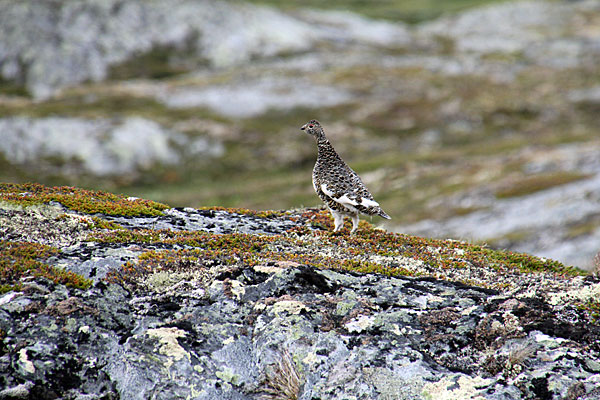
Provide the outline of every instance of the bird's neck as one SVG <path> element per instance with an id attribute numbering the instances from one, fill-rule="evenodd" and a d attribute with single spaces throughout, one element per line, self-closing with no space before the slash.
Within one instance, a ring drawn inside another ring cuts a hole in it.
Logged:
<path id="1" fill-rule="evenodd" d="M 323 135 L 315 137 L 315 138 L 318 148 L 319 152 L 320 152 L 327 149 L 332 149 L 333 151 L 333 147 L 327 138 Z"/>
<path id="2" fill-rule="evenodd" d="M 339 158 L 339 156 L 332 145 L 329 141 L 325 136 L 323 136 L 316 138 L 318 148 L 318 159 L 325 160 L 331 160 Z"/>

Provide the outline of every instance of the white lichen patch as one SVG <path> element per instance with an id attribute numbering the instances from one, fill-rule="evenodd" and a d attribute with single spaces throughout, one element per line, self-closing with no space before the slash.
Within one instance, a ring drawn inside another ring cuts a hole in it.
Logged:
<path id="1" fill-rule="evenodd" d="M 190 288 L 196 288 L 198 294 L 201 295 L 204 293 L 204 288 L 211 277 L 210 273 L 201 269 L 194 269 L 185 272 L 163 271 L 157 271 L 143 277 L 138 280 L 139 285 L 156 293 L 166 294 L 171 293 L 175 293 L 181 290 L 185 287 Z"/>
<path id="2" fill-rule="evenodd" d="M 555 338 L 548 335 L 541 333 L 539 333 L 534 336 L 535 342 L 543 344 L 550 348 L 555 347 L 559 345 L 565 341 L 567 339 L 565 339 L 558 337 Z"/>
<path id="3" fill-rule="evenodd" d="M 256 265 L 252 268 L 258 272 L 270 274 L 276 274 L 286 270 L 290 268 L 295 268 L 301 265 L 301 264 L 294 261 L 284 260 L 272 260 L 276 265 Z M 280 243 L 268 246 L 269 251 L 272 251 L 277 253 L 282 252 L 293 252 L 297 251 L 291 246 L 285 246 Z"/>
<path id="4" fill-rule="evenodd" d="M 275 266 L 257 265 L 253 267 L 255 271 L 268 274 L 275 274 L 284 270 L 284 268 L 279 267 Z"/>
<path id="5" fill-rule="evenodd" d="M 442 250 L 442 248 L 438 247 L 431 246 L 427 246 L 426 248 L 429 253 L 435 254 L 439 254 Z"/>
<path id="6" fill-rule="evenodd" d="M 312 365 L 318 362 L 319 361 L 319 357 L 313 352 L 309 352 L 306 357 L 305 356 L 302 360 L 303 363 L 308 365 Z"/>
<path id="7" fill-rule="evenodd" d="M 34 374 L 36 370 L 34 365 L 33 362 L 28 359 L 27 352 L 27 348 L 22 348 L 24 349 L 19 350 L 19 357 L 17 363 L 19 369 L 28 374 Z"/>
<path id="8" fill-rule="evenodd" d="M 569 302 L 578 301 L 585 302 L 589 300 L 596 300 L 600 299 L 600 284 L 598 284 L 584 285 L 576 289 L 565 291 L 550 293 L 548 295 L 548 303 L 552 305 L 557 305 Z M 582 280 L 582 277 L 572 278 Z"/>
<path id="9" fill-rule="evenodd" d="M 491 383 L 492 379 L 485 379 L 477 376 L 473 378 L 465 375 L 460 375 L 456 380 L 456 375 L 443 378 L 439 381 L 426 384 L 423 388 L 422 391 L 423 396 L 427 399 L 436 400 L 485 400 L 483 396 L 479 395 L 480 389 L 485 387 Z"/>
<path id="10" fill-rule="evenodd" d="M 164 271 L 158 271 L 151 274 L 146 277 L 145 282 L 146 286 L 154 291 L 158 292 L 162 292 L 167 288 L 179 282 L 186 277 L 187 274 L 181 273 L 172 272 Z"/>
<path id="11" fill-rule="evenodd" d="M 415 259 L 403 256 L 385 256 L 374 254 L 368 256 L 368 261 L 384 266 L 391 265 L 398 267 L 404 268 L 412 272 L 426 272 L 423 268 L 425 264 L 422 260 Z"/>
<path id="12" fill-rule="evenodd" d="M 416 297 L 412 300 L 414 304 L 418 305 L 421 309 L 426 309 L 430 303 L 441 303 L 445 300 L 443 298 L 438 296 L 432 295 L 422 295 Z"/>
<path id="13" fill-rule="evenodd" d="M 0 233 L 5 236 L 11 237 L 11 240 L 37 243 L 62 248 L 74 245 L 86 240 L 91 224 L 91 219 L 68 211 L 58 203 L 53 203 L 40 205 L 22 206 L 15 206 L 3 201 L 0 205 L 0 209 L 4 210 L 0 215 Z"/>
<path id="14" fill-rule="evenodd" d="M 183 331 L 177 328 L 156 328 L 152 329 L 148 329 L 145 333 L 147 336 L 158 339 L 159 343 L 159 347 L 158 349 L 159 353 L 168 357 L 168 359 L 165 363 L 165 367 L 168 369 L 174 362 L 182 360 L 184 357 L 190 360 L 190 355 L 183 347 L 179 345 L 177 339 L 186 335 L 185 331 Z"/>
<path id="15" fill-rule="evenodd" d="M 232 295 L 236 297 L 237 300 L 241 300 L 242 297 L 245 293 L 245 288 L 243 284 L 239 281 L 237 280 L 231 280 L 230 282 L 231 286 L 230 290 L 231 290 Z"/>
<path id="16" fill-rule="evenodd" d="M 89 334 L 90 330 L 90 327 L 88 325 L 84 325 L 79 327 L 78 332 L 84 334 Z"/>
<path id="17" fill-rule="evenodd" d="M 352 320 L 345 324 L 346 329 L 350 332 L 356 332 L 360 333 L 369 329 L 375 324 L 375 316 L 368 316 L 362 315 Z"/>
<path id="18" fill-rule="evenodd" d="M 10 292 L 4 295 L 5 296 L 0 297 L 0 306 L 4 305 L 8 303 L 12 300 L 17 296 L 17 292 Z"/>
<path id="19" fill-rule="evenodd" d="M 26 207 L 22 205 L 2 200 L 0 200 L 0 209 L 7 210 L 19 211 L 23 211 Z"/>
<path id="20" fill-rule="evenodd" d="M 461 313 L 463 315 L 470 315 L 471 313 L 479 308 L 479 306 L 475 305 L 472 306 L 462 310 Z"/>
<path id="21" fill-rule="evenodd" d="M 295 315 L 299 314 L 304 310 L 308 310 L 305 304 L 299 301 L 291 300 L 283 300 L 273 304 L 271 307 L 272 312 L 277 315 L 284 312 Z"/>

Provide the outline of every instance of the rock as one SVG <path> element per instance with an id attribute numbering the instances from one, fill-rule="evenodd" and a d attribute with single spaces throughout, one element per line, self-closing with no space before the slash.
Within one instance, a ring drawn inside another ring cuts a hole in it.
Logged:
<path id="1" fill-rule="evenodd" d="M 223 162 L 224 168 L 248 168 L 255 175 L 294 171 L 315 154 L 300 147 L 289 133 L 298 115 L 324 109 L 340 149 L 355 157 L 369 187 L 388 193 L 388 201 L 396 207 L 395 232 L 475 240 L 588 268 L 599 249 L 598 204 L 599 145 L 595 135 L 599 94 L 594 80 L 599 60 L 598 1 L 554 2 L 524 1 L 495 4 L 415 25 L 369 20 L 349 13 L 303 10 L 290 12 L 245 4 L 180 0 L 166 5 L 159 2 L 104 1 L 24 2 L 9 0 L 0 5 L 0 61 L 0 72 L 6 79 L 27 85 L 36 99 L 8 95 L 0 97 L 0 107 L 14 117 L 1 120 L 0 158 L 6 159 L 5 180 L 39 179 L 73 181 L 80 173 L 112 184 L 154 181 L 161 191 L 172 182 L 195 196 L 198 190 L 196 161 L 221 156 L 232 143 L 236 160 Z M 134 262 L 148 247 L 79 243 L 88 230 L 71 215 L 64 223 L 28 212 L 22 215 L 13 211 L 0 212 L 0 233 L 14 241 L 40 237 L 63 250 L 56 263 L 89 278 L 100 280 L 121 262 Z M 234 217 L 227 212 L 210 217 L 179 209 L 155 217 L 115 217 L 125 228 L 204 230 L 213 233 L 277 234 L 288 229 L 290 221 L 251 224 L 247 216 Z M 102 86 L 85 83 L 106 80 L 112 67 L 135 62 L 154 51 L 188 74 L 167 79 L 137 79 L 124 82 L 116 74 Z M 501 185 L 556 171 L 583 177 L 568 184 L 559 183 L 535 193 L 499 199 L 495 194 Z M 114 120 L 113 109 L 101 106 L 114 97 L 128 105 L 123 114 L 155 118 L 155 122 L 138 118 Z M 395 257 L 394 265 L 430 275 L 436 272 L 420 259 Z M 302 204 L 305 194 L 295 180 L 286 184 L 273 182 L 293 194 L 281 201 Z M 479 268 L 447 272 L 449 279 L 478 281 Z M 34 118 L 49 113 L 49 109 L 81 117 Z M 256 195 L 250 200 L 267 208 L 273 196 Z M 138 107 L 139 99 L 160 110 L 160 116 Z M 368 258 L 376 263 L 393 261 L 378 253 Z M 141 131 L 149 133 L 143 147 L 135 143 Z M 82 99 L 87 103 L 83 111 L 68 107 Z M 181 160 L 188 172 L 172 171 Z M 220 186 L 217 195 L 231 195 Z M 89 111 L 104 118 L 89 119 Z M 79 88 L 60 90 L 84 82 Z M 222 169 L 210 176 L 223 177 Z M 57 99 L 41 101 L 52 94 Z M 416 218 L 433 218 L 416 223 Z"/>
<path id="2" fill-rule="evenodd" d="M 540 1 L 519 1 L 487 6 L 422 24 L 417 30 L 417 35 L 427 41 L 437 42 L 442 38 L 450 41 L 453 53 L 458 60 L 477 59 L 475 69 L 479 71 L 478 75 L 494 75 L 493 64 L 486 59 L 494 55 L 518 55 L 519 63 L 504 63 L 502 69 L 509 70 L 502 73 L 505 78 L 521 70 L 519 64 L 527 63 L 561 69 L 595 65 L 600 58 L 600 48 L 598 44 L 598 33 L 584 15 L 597 11 L 597 4 L 591 1 L 581 3 L 574 7 L 572 3 L 551 3 Z M 469 69 L 463 68 L 462 74 L 473 73 Z"/>
<path id="3" fill-rule="evenodd" d="M 551 4 L 539 1 L 523 1 L 519 2 L 492 5 L 423 24 L 420 28 L 421 34 L 445 36 L 453 39 L 456 50 L 460 52 L 491 53 L 512 53 L 524 50 L 539 38 L 547 36 L 545 33 L 556 35 L 572 16 L 574 9 L 566 4 Z M 502 21 L 510 21 L 510 24 L 506 24 Z"/>
<path id="4" fill-rule="evenodd" d="M 294 222 L 286 218 L 279 218 L 267 219 L 251 215 L 240 213 L 209 209 L 205 210 L 198 210 L 191 208 L 178 208 L 165 210 L 164 215 L 156 217 L 122 217 L 116 216 L 108 218 L 122 226 L 131 229 L 137 228 L 186 230 L 193 231 L 201 230 L 207 232 L 221 234 L 237 233 L 252 234 L 281 234 L 295 226 Z"/>
<path id="5" fill-rule="evenodd" d="M 178 108 L 207 107 L 220 114 L 230 117 L 249 117 L 263 114 L 269 110 L 287 110 L 299 107 L 329 107 L 344 103 L 351 99 L 351 94 L 344 90 L 329 86 L 315 85 L 304 79 L 284 79 L 263 78 L 255 80 L 247 80 L 243 82 L 235 82 L 224 85 L 194 88 L 179 89 L 162 94 L 159 98 L 169 107 Z"/>
<path id="6" fill-rule="evenodd" d="M 10 162 L 34 172 L 45 172 L 49 169 L 62 175 L 79 175 L 83 173 L 101 177 L 105 176 L 127 174 L 136 174 L 143 170 L 147 170 L 156 165 L 172 165 L 180 162 L 182 158 L 202 156 L 213 157 L 222 155 L 223 147 L 218 143 L 214 143 L 205 138 L 188 139 L 185 135 L 165 129 L 153 121 L 137 117 L 128 118 L 122 121 L 115 121 L 107 119 L 90 119 L 54 117 L 35 119 L 22 117 L 0 119 L 0 129 L 3 133 L 3 139 L 0 143 L 0 153 Z M 38 171 L 31 170 L 32 165 L 37 165 Z M 145 143 L 140 147 L 140 139 Z"/>
<path id="7" fill-rule="evenodd" d="M 569 100 L 575 103 L 579 103 L 590 104 L 595 105 L 600 104 L 600 86 L 596 86 L 591 88 L 574 90 L 570 91 L 567 95 Z"/>
<path id="8" fill-rule="evenodd" d="M 122 227 L 89 227 L 87 236 L 77 234 L 69 241 L 70 230 L 57 227 L 51 231 L 31 228 L 27 238 L 40 243 L 71 244 L 43 262 L 95 278 L 92 288 L 77 289 L 42 278 L 22 278 L 31 283 L 0 297 L 0 377 L 2 398 L 111 399 L 252 399 L 260 397 L 340 399 L 345 398 L 376 399 L 478 398 L 485 399 L 560 398 L 594 398 L 600 377 L 600 327 L 592 315 L 600 283 L 597 278 L 557 274 L 543 268 L 511 275 L 512 267 L 499 258 L 495 266 L 471 265 L 476 274 L 487 275 L 486 268 L 497 273 L 474 286 L 449 280 L 432 255 L 444 253 L 420 237 L 389 248 L 392 240 L 409 240 L 406 236 L 386 234 L 363 224 L 355 236 L 323 232 L 317 222 L 326 215 L 317 210 L 259 213 L 225 210 L 168 209 L 158 217 L 93 215 Z M 341 266 L 346 259 L 358 266 L 363 258 L 383 264 L 394 250 L 404 254 L 406 268 L 432 268 L 416 276 L 375 273 Z M 2 203 L 2 210 L 12 210 L 35 225 L 51 225 L 52 213 L 34 213 Z M 105 275 L 90 273 L 110 254 L 112 259 Z M 66 226 L 70 218 L 92 216 L 64 207 Z M 454 252 L 454 258 L 475 257 L 474 247 Z M 506 280 L 497 288 L 491 288 L 500 273 Z M 369 252 L 386 248 L 378 260 Z M 201 251 L 194 257 L 187 257 L 185 251 Z M 247 233 L 225 233 L 227 228 Z M 15 235 L 0 240 L 21 240 Z M 5 256 L 0 246 L 0 262 Z M 47 235 L 64 237 L 50 240 Z M 298 258 L 312 254 L 317 258 Z"/>
<path id="9" fill-rule="evenodd" d="M 4 400 L 9 399 L 28 399 L 30 394 L 30 390 L 35 385 L 29 381 L 24 384 L 22 384 L 9 388 L 3 389 L 5 390 L 0 391 L 0 399 Z"/>
<path id="10" fill-rule="evenodd" d="M 58 204 L 42 207 L 30 207 L 24 210 L 17 208 L 13 208 L 7 207 L 0 209 L 0 236 L 6 240 L 21 241 L 35 241 L 42 244 L 64 248 L 79 242 L 84 239 L 88 227 L 87 220 L 78 216 L 73 216 L 69 218 L 64 218 L 64 212 L 63 207 Z"/>
<path id="11" fill-rule="evenodd" d="M 116 0 L 88 0 L 56 3 L 7 1 L 0 5 L 0 35 L 5 39 L 0 50 L 0 76 L 24 83 L 36 98 L 46 98 L 62 88 L 86 81 L 103 81 L 107 76 L 109 67 L 127 60 L 158 46 L 167 46 L 186 49 L 187 57 L 198 62 L 202 60 L 215 67 L 225 67 L 242 63 L 254 58 L 259 58 L 310 50 L 319 40 L 335 41 L 342 37 L 346 40 L 396 47 L 406 44 L 408 35 L 403 25 L 369 21 L 349 14 L 333 13 L 323 15 L 307 13 L 301 19 L 274 9 L 247 4 L 218 1 L 200 3 L 187 0 L 166 4 L 159 1 L 135 2 Z"/>
<path id="12" fill-rule="evenodd" d="M 580 223 L 600 211 L 598 200 L 600 196 L 600 165 L 595 156 L 598 147 L 587 145 L 583 149 L 578 145 L 568 145 L 539 155 L 538 160 L 531 161 L 527 167 L 532 173 L 540 173 L 559 165 L 561 169 L 589 173 L 588 178 L 525 195 L 506 199 L 493 199 L 489 194 L 473 193 L 455 198 L 456 206 L 481 208 L 470 213 L 441 220 L 424 220 L 413 224 L 394 227 L 394 230 L 419 235 L 427 235 L 434 232 L 437 237 L 468 238 L 477 238 L 482 241 L 493 242 L 507 236 L 509 243 L 511 234 L 522 234 L 517 243 L 510 243 L 513 249 L 559 260 L 570 265 L 575 265 L 588 269 L 592 268 L 592 259 L 599 249 L 600 229 L 594 228 L 583 237 L 571 233 L 570 227 Z M 500 242 L 502 248 L 508 244 Z"/>
<path id="13" fill-rule="evenodd" d="M 317 25 L 320 29 L 319 34 L 325 39 L 335 42 L 355 42 L 367 45 L 381 46 L 385 48 L 404 48 L 409 46 L 412 38 L 412 35 L 406 25 L 400 22 L 393 23 L 382 21 L 371 20 L 350 12 L 314 10 L 303 10 L 299 12 L 299 17 L 307 22 L 312 26 Z"/>

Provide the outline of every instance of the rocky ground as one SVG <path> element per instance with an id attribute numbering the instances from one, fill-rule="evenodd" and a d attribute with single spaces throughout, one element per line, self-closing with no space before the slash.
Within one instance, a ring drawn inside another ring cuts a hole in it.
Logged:
<path id="1" fill-rule="evenodd" d="M 432 240 L 384 232 L 362 221 L 356 235 L 349 235 L 349 221 L 342 233 L 331 234 L 332 222 L 322 209 L 261 212 L 239 209 L 173 209 L 159 203 L 66 187 L 49 188 L 38 185 L 0 185 L 0 399 L 204 399 L 597 399 L 600 395 L 599 279 L 551 260 L 495 250 L 463 242 Z"/>
<path id="2" fill-rule="evenodd" d="M 392 219 L 386 229 L 441 238 L 466 239 L 535 254 L 590 269 L 599 247 L 598 155 L 600 31 L 600 4 L 596 1 L 522 1 L 494 4 L 411 24 L 396 20 L 373 20 L 351 12 L 295 8 L 276 9 L 249 2 L 145 2 L 85 0 L 60 3 L 5 1 L 0 6 L 0 37 L 7 38 L 0 47 L 0 130 L 0 181 L 35 181 L 53 184 L 73 184 L 130 193 L 181 206 L 227 206 L 269 209 L 319 204 L 310 184 L 310 169 L 315 156 L 314 146 L 297 128 L 313 117 L 321 120 L 338 151 L 359 172 Z"/>

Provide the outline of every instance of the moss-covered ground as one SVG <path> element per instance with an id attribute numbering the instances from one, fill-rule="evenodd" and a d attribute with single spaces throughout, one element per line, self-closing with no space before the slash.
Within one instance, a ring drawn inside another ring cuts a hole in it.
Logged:
<path id="1" fill-rule="evenodd" d="M 116 271 L 112 279 L 120 279 L 132 283 L 145 274 L 161 271 L 179 271 L 182 267 L 212 265 L 216 262 L 239 267 L 271 264 L 283 261 L 308 265 L 318 268 L 352 271 L 358 273 L 378 273 L 393 276 L 433 276 L 443 278 L 447 270 L 457 271 L 478 268 L 491 274 L 528 274 L 547 273 L 565 277 L 585 274 L 580 270 L 565 266 L 558 262 L 529 255 L 494 249 L 461 241 L 432 239 L 386 232 L 362 221 L 359 230 L 351 236 L 347 227 L 339 233 L 332 233 L 331 218 L 326 210 L 309 210 L 298 217 L 299 225 L 283 235 L 266 236 L 243 234 L 214 234 L 198 231 L 112 230 L 92 234 L 89 239 L 103 243 L 139 243 L 160 248 L 143 254 L 138 263 L 129 263 L 120 271 Z M 481 285 L 505 290 L 506 280 L 491 281 L 489 276 L 481 280 L 474 279 L 471 273 L 465 272 L 464 283 Z"/>
<path id="2" fill-rule="evenodd" d="M 0 294 L 12 291 L 19 291 L 23 286 L 23 278 L 44 277 L 56 283 L 79 289 L 85 289 L 90 287 L 91 281 L 81 276 L 70 271 L 66 271 L 61 268 L 52 266 L 44 262 L 46 259 L 59 253 L 59 249 L 35 243 L 21 242 L 12 242 L 2 240 L 0 243 Z"/>
<path id="3" fill-rule="evenodd" d="M 19 184 L 9 183 L 0 183 L 0 200 L 14 205 L 25 206 L 48 203 L 52 201 L 57 202 L 71 210 L 89 214 L 99 213 L 109 215 L 147 216 L 160 215 L 168 206 L 157 202 L 135 198 L 131 198 L 106 192 L 96 191 L 64 186 L 60 187 L 48 187 L 34 183 Z"/>
<path id="4" fill-rule="evenodd" d="M 296 226 L 280 234 L 262 235 L 236 233 L 216 234 L 204 231 L 195 231 L 160 229 L 126 229 L 104 218 L 103 215 L 155 215 L 167 206 L 139 199 L 132 200 L 106 193 L 69 187 L 56 188 L 33 184 L 22 185 L 1 184 L 4 207 L 25 207 L 56 201 L 61 202 L 69 212 L 78 211 L 87 222 L 87 234 L 83 240 L 111 246 L 136 244 L 142 251 L 138 261 L 128 262 L 111 272 L 106 279 L 135 287 L 158 273 L 187 273 L 195 271 L 207 271 L 216 266 L 237 270 L 259 266 L 304 265 L 315 268 L 348 271 L 359 274 L 374 273 L 395 276 L 429 277 L 500 290 L 515 290 L 543 280 L 549 288 L 559 290 L 562 281 L 566 284 L 575 277 L 586 275 L 582 271 L 562 264 L 556 261 L 504 250 L 496 250 L 483 245 L 453 240 L 440 240 L 386 232 L 362 220 L 356 233 L 349 234 L 350 222 L 339 232 L 333 233 L 332 219 L 327 211 L 322 209 L 306 209 L 287 211 L 258 211 L 217 207 L 204 208 L 266 220 L 283 219 L 294 221 Z M 26 277 L 44 277 L 72 287 L 84 289 L 90 286 L 90 281 L 76 274 L 51 265 L 47 260 L 60 253 L 60 249 L 36 243 L 2 240 L 0 244 L 0 291 L 20 290 Z M 594 302 L 581 306 L 595 308 Z"/>

